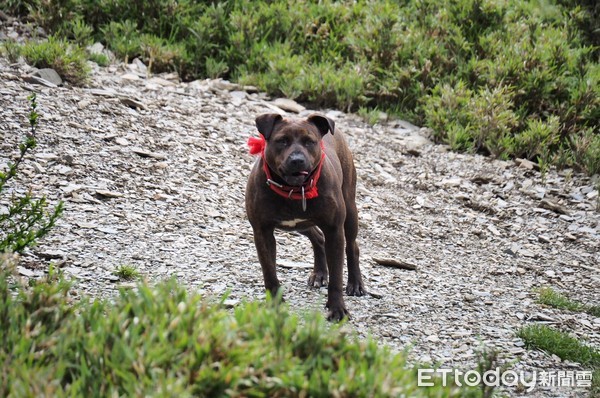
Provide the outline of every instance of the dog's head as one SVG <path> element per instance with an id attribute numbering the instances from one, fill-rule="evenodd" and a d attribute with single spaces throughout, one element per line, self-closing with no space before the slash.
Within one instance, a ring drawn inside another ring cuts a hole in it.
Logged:
<path id="1" fill-rule="evenodd" d="M 290 186 L 301 186 L 315 169 L 321 160 L 322 150 L 320 143 L 323 136 L 329 132 L 334 134 L 334 121 L 322 115 L 314 114 L 305 119 L 296 120 L 284 118 L 278 114 L 263 114 L 256 117 L 256 126 L 267 142 L 265 150 L 265 159 L 269 167 Z"/>

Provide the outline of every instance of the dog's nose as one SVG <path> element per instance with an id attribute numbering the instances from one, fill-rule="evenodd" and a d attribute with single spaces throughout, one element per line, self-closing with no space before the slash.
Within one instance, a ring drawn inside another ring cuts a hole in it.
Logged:
<path id="1" fill-rule="evenodd" d="M 304 156 L 300 153 L 292 153 L 289 158 L 288 163 L 290 167 L 296 170 L 302 170 L 306 168 L 306 160 Z"/>

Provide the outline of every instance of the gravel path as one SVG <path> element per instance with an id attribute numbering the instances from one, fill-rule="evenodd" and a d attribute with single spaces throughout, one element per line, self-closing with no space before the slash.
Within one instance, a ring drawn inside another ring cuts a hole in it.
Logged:
<path id="1" fill-rule="evenodd" d="M 600 318 L 546 308 L 536 303 L 536 288 L 548 286 L 586 303 L 600 304 L 600 201 L 595 181 L 571 171 L 549 172 L 544 179 L 532 164 L 501 161 L 475 155 L 456 154 L 427 140 L 427 131 L 398 120 L 370 126 L 355 116 L 336 111 L 318 110 L 335 119 L 337 127 L 345 132 L 355 156 L 359 179 L 357 200 L 360 216 L 359 242 L 364 280 L 372 296 L 345 298 L 353 318 L 346 327 L 363 337 L 369 335 L 398 351 L 412 346 L 411 359 L 473 370 L 481 346 L 498 348 L 503 361 L 517 360 L 512 370 L 580 370 L 580 366 L 537 351 L 527 351 L 515 333 L 519 327 L 534 323 L 552 324 L 600 348 Z M 39 144 L 23 168 L 23 188 L 45 193 L 52 201 L 65 200 L 66 210 L 54 233 L 23 257 L 19 271 L 28 278 L 42 275 L 52 261 L 76 280 L 79 292 L 108 298 L 121 287 L 133 287 L 111 274 L 119 265 L 134 265 L 147 280 L 155 281 L 174 276 L 192 290 L 215 296 L 229 291 L 228 305 L 264 297 L 262 278 L 243 204 L 245 182 L 254 159 L 247 153 L 246 138 L 255 133 L 254 118 L 257 114 L 282 110 L 264 95 L 220 80 L 180 83 L 175 75 L 147 76 L 131 65 L 96 69 L 88 88 L 50 87 L 26 82 L 30 67 L 0 59 L 0 166 L 17 155 L 16 145 L 26 130 L 29 94 L 36 91 L 40 108 Z M 324 313 L 326 290 L 306 287 L 313 254 L 306 238 L 288 232 L 277 235 L 279 272 L 290 307 L 301 312 L 313 308 Z M 586 390 L 538 388 L 532 396 L 586 396 Z M 417 266 L 415 271 L 379 266 L 372 258 L 391 258 Z M 284 109 L 296 105 L 278 102 Z"/>

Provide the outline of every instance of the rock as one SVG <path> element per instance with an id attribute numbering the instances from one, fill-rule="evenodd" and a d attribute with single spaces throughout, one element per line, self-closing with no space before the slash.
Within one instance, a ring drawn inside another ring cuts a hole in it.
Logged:
<path id="1" fill-rule="evenodd" d="M 20 275 L 28 277 L 32 277 L 36 276 L 35 272 L 33 272 L 33 271 L 21 266 L 17 266 L 17 270 Z"/>
<path id="2" fill-rule="evenodd" d="M 130 73 L 126 73 L 121 76 L 121 79 L 126 80 L 134 81 L 140 79 L 140 76 L 137 74 Z"/>
<path id="3" fill-rule="evenodd" d="M 67 197 L 78 191 L 82 189 L 82 187 L 81 185 L 69 183 L 69 184 L 63 187 L 61 187 L 61 189 Z"/>
<path id="4" fill-rule="evenodd" d="M 32 166 L 33 166 L 36 172 L 42 174 L 46 172 L 46 169 L 41 165 L 37 162 L 32 162 Z"/>
<path id="5" fill-rule="evenodd" d="M 142 157 L 147 157 L 162 160 L 166 159 L 167 157 L 165 154 L 153 152 L 137 147 L 131 147 L 130 151 Z"/>
<path id="6" fill-rule="evenodd" d="M 58 155 L 54 153 L 40 152 L 39 153 L 35 153 L 35 158 L 46 162 L 53 161 L 57 160 L 59 157 Z"/>
<path id="7" fill-rule="evenodd" d="M 426 339 L 427 341 L 435 343 L 440 341 L 439 337 L 436 335 L 429 335 L 431 336 L 427 336 Z"/>
<path id="8" fill-rule="evenodd" d="M 169 80 L 159 77 L 156 76 L 151 78 L 147 81 L 147 84 L 155 84 L 162 87 L 173 87 L 177 84 L 170 80 Z"/>
<path id="9" fill-rule="evenodd" d="M 551 243 L 551 241 L 549 237 L 544 235 L 538 235 L 538 241 L 544 243 Z"/>
<path id="10" fill-rule="evenodd" d="M 380 265 L 388 267 L 403 269 L 408 270 L 417 270 L 417 265 L 410 263 L 403 260 L 386 258 L 380 258 L 373 257 L 373 261 Z"/>
<path id="11" fill-rule="evenodd" d="M 298 268 L 311 269 L 313 268 L 313 264 L 304 262 L 299 262 L 283 260 L 277 260 L 277 265 L 284 268 Z"/>
<path id="12" fill-rule="evenodd" d="M 419 149 L 425 146 L 433 145 L 433 142 L 429 139 L 419 134 L 413 134 L 403 137 L 403 139 L 404 143 L 407 148 L 412 149 Z"/>
<path id="13" fill-rule="evenodd" d="M 106 234 L 118 234 L 119 232 L 117 229 L 109 227 L 97 227 L 96 229 L 97 231 L 102 232 Z"/>
<path id="14" fill-rule="evenodd" d="M 148 109 L 145 104 L 140 101 L 127 97 L 122 97 L 124 98 L 120 98 L 121 103 L 131 108 L 136 109 L 146 110 Z"/>
<path id="15" fill-rule="evenodd" d="M 520 249 L 518 252 L 521 256 L 531 258 L 536 258 L 538 257 L 537 254 L 530 250 L 526 249 Z"/>
<path id="16" fill-rule="evenodd" d="M 47 80 L 37 76 L 29 75 L 25 75 L 24 77 L 23 75 L 23 80 L 29 83 L 42 85 L 46 87 L 53 88 L 59 87 L 57 85 Z"/>
<path id="17" fill-rule="evenodd" d="M 565 207 L 554 201 L 549 199 L 542 199 L 540 202 L 540 207 L 547 209 L 559 214 L 569 215 L 569 212 Z"/>
<path id="18" fill-rule="evenodd" d="M 231 91 L 229 93 L 231 97 L 232 103 L 236 106 L 237 106 L 241 105 L 246 98 L 247 97 L 247 93 L 243 91 Z"/>
<path id="19" fill-rule="evenodd" d="M 552 278 L 556 278 L 556 274 L 555 272 L 551 270 L 546 270 L 548 271 L 544 271 L 544 273 L 547 277 Z"/>
<path id="20" fill-rule="evenodd" d="M 104 49 L 103 43 L 97 42 L 92 45 L 86 47 L 87 50 L 89 54 L 91 54 L 98 55 L 103 53 Z"/>
<path id="21" fill-rule="evenodd" d="M 138 58 L 134 58 L 131 63 L 132 64 L 128 65 L 129 69 L 130 69 L 144 76 L 147 75 L 148 71 L 147 66 L 139 59 Z"/>
<path id="22" fill-rule="evenodd" d="M 92 101 L 88 100 L 82 100 L 77 103 L 77 105 L 80 110 L 84 110 L 85 109 L 90 105 L 92 104 Z"/>
<path id="23" fill-rule="evenodd" d="M 234 308 L 239 305 L 240 301 L 241 300 L 231 299 L 227 299 L 222 302 L 225 307 L 228 308 Z"/>
<path id="24" fill-rule="evenodd" d="M 487 226 L 487 228 L 493 235 L 497 236 L 501 236 L 501 234 L 499 230 L 492 225 L 491 224 Z"/>
<path id="25" fill-rule="evenodd" d="M 514 182 L 509 180 L 503 188 L 504 193 L 505 192 L 509 192 L 510 191 L 514 188 Z"/>
<path id="26" fill-rule="evenodd" d="M 230 81 L 224 80 L 219 78 L 219 79 L 210 80 L 208 84 L 209 86 L 212 90 L 221 91 L 231 91 L 240 90 L 241 86 L 237 84 L 229 82 Z"/>
<path id="27" fill-rule="evenodd" d="M 246 85 L 242 87 L 242 90 L 248 93 L 258 93 L 259 91 L 259 89 L 257 87 L 249 85 Z"/>
<path id="28" fill-rule="evenodd" d="M 462 179 L 457 177 L 452 177 L 454 178 L 449 178 L 443 179 L 440 183 L 442 186 L 447 187 L 458 187 L 461 185 L 462 181 Z"/>
<path id="29" fill-rule="evenodd" d="M 125 138 L 121 137 L 116 137 L 115 139 L 115 143 L 122 146 L 127 146 L 131 143 Z"/>
<path id="30" fill-rule="evenodd" d="M 47 260 L 52 260 L 61 259 L 65 257 L 66 257 L 66 253 L 64 251 L 60 250 L 46 250 L 44 251 L 36 251 L 36 255 Z"/>
<path id="31" fill-rule="evenodd" d="M 60 174 L 64 175 L 68 175 L 73 173 L 73 169 L 71 167 L 63 165 L 62 165 L 57 168 L 57 172 Z"/>
<path id="32" fill-rule="evenodd" d="M 299 113 L 305 110 L 306 108 L 295 101 L 290 99 L 282 98 L 278 98 L 273 101 L 271 101 L 271 104 L 285 111 L 296 113 Z"/>
<path id="33" fill-rule="evenodd" d="M 101 89 L 94 88 L 86 90 L 90 93 L 94 95 L 106 97 L 115 97 L 118 95 L 117 91 L 111 88 L 103 88 Z"/>
<path id="34" fill-rule="evenodd" d="M 57 86 L 63 85 L 63 81 L 59 74 L 53 69 L 49 68 L 44 68 L 38 70 L 33 73 L 33 76 L 36 76 Z"/>
<path id="35" fill-rule="evenodd" d="M 118 198 L 123 196 L 123 194 L 118 192 L 106 190 L 96 190 L 96 194 L 103 197 L 110 198 Z"/>
<path id="36" fill-rule="evenodd" d="M 514 163 L 518 165 L 518 167 L 523 168 L 527 170 L 539 170 L 539 165 L 531 161 L 530 160 L 517 158 Z"/>

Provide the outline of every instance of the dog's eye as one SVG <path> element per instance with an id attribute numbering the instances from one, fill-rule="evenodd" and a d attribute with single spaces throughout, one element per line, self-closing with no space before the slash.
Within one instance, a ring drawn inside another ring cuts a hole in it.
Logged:
<path id="1" fill-rule="evenodd" d="M 286 138 L 283 138 L 276 140 L 276 144 L 280 146 L 284 147 L 289 145 L 289 140 Z"/>
<path id="2" fill-rule="evenodd" d="M 312 147 L 312 146 L 316 145 L 316 141 L 308 139 L 304 141 L 304 146 L 308 147 Z"/>

